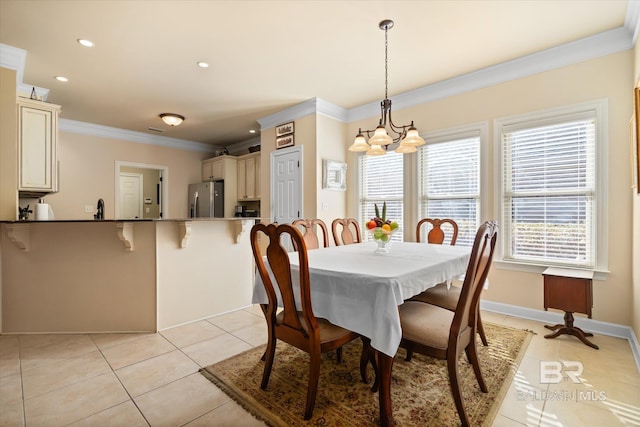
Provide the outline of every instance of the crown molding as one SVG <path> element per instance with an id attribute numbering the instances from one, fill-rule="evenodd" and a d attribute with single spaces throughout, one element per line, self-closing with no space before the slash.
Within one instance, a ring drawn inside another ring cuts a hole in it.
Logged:
<path id="1" fill-rule="evenodd" d="M 486 68 L 409 91 L 390 98 L 396 110 L 414 106 L 521 78 L 634 48 L 633 35 L 627 27 L 620 27 L 612 30 L 571 42 Z M 379 101 L 348 109 L 348 122 L 359 120 L 378 115 L 380 110 Z"/>
<path id="2" fill-rule="evenodd" d="M 346 109 L 319 98 L 312 98 L 281 111 L 265 117 L 257 119 L 261 127 L 261 131 L 270 128 L 277 126 L 279 124 L 298 119 L 313 114 L 323 115 L 343 122 L 347 122 L 348 113 Z"/>
<path id="3" fill-rule="evenodd" d="M 24 72 L 26 60 L 27 51 L 11 46 L 3 44 L 0 44 L 0 67 L 10 69 L 16 71 L 16 84 L 17 92 L 30 96 L 33 88 L 36 90 L 36 95 L 46 101 L 49 93 L 49 89 L 34 86 L 23 83 Z"/>
<path id="4" fill-rule="evenodd" d="M 624 26 L 632 35 L 632 41 L 633 45 L 635 45 L 639 29 L 640 19 L 640 1 L 628 1 L 627 13 L 625 17 Z"/>
<path id="5" fill-rule="evenodd" d="M 145 133 L 83 122 L 60 118 L 59 121 L 59 130 L 65 132 L 108 138 L 131 142 L 147 144 L 166 147 L 199 152 L 212 153 L 216 147 L 206 144 L 180 139 L 161 136 L 150 135 Z"/>

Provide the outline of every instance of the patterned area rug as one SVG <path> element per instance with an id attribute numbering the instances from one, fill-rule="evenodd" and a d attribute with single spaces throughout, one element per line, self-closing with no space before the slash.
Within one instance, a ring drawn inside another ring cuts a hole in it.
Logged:
<path id="1" fill-rule="evenodd" d="M 370 386 L 361 381 L 359 373 L 359 357 L 362 343 L 358 339 L 343 348 L 343 364 L 336 364 L 334 352 L 323 355 L 317 399 L 313 415 L 310 421 L 303 420 L 308 376 L 308 354 L 280 341 L 277 344 L 275 360 L 267 390 L 260 390 L 264 364 L 260 359 L 266 346 L 261 346 L 202 369 L 201 373 L 218 386 L 247 410 L 270 426 L 376 426 L 379 418 L 378 395 L 370 391 Z M 404 361 L 405 351 L 400 349 L 394 360 L 391 389 L 393 414 L 397 426 L 458 426 L 460 423 L 451 394 L 445 362 L 416 354 L 410 362 Z M 489 389 L 488 394 L 480 391 L 471 367 L 462 353 L 459 369 L 465 405 L 472 426 L 490 425 L 495 417 L 532 334 L 523 330 L 485 323 L 485 330 L 490 345 L 486 348 L 478 341 L 478 349 L 483 375 Z M 374 375 L 369 365 L 369 377 Z"/>

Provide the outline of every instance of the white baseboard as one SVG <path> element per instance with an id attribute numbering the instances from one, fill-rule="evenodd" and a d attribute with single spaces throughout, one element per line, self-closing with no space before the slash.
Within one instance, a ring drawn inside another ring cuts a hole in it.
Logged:
<path id="1" fill-rule="evenodd" d="M 627 339 L 630 345 L 638 371 L 640 373 L 640 344 L 636 335 L 631 327 L 580 317 L 576 317 L 574 322 L 576 326 L 588 331 L 610 336 Z M 534 309 L 490 301 L 481 300 L 481 309 L 502 314 L 553 324 L 564 323 L 564 315 L 560 313 Z"/>

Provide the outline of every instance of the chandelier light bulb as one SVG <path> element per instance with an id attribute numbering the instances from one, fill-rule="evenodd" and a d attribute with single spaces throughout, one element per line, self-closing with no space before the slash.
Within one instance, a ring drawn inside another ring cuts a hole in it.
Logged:
<path id="1" fill-rule="evenodd" d="M 355 139 L 353 144 L 349 147 L 349 151 L 356 152 L 364 152 L 370 149 L 371 147 L 367 143 L 362 133 L 360 132 L 359 132 Z"/>

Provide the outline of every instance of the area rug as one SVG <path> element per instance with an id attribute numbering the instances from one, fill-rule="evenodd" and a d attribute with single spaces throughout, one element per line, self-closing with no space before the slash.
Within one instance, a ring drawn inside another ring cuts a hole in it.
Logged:
<path id="1" fill-rule="evenodd" d="M 260 346 L 200 370 L 201 373 L 256 417 L 270 426 L 379 426 L 378 393 L 371 393 L 370 386 L 360 381 L 359 360 L 362 343 L 358 340 L 343 347 L 343 363 L 337 365 L 334 352 L 323 355 L 318 391 L 313 417 L 307 421 L 302 418 L 305 409 L 309 359 L 307 354 L 281 341 L 277 343 L 275 359 L 267 390 L 260 389 L 264 363 L 260 359 L 267 345 Z M 450 390 L 446 362 L 415 354 L 410 362 L 404 361 L 405 353 L 402 348 L 395 357 L 392 373 L 391 395 L 394 420 L 397 426 L 459 426 L 460 422 Z M 485 330 L 489 343 L 489 347 L 478 345 L 481 367 L 489 392 L 484 394 L 480 391 L 471 366 L 462 354 L 459 369 L 465 407 L 472 426 L 491 425 L 532 335 L 531 332 L 484 322 Z M 369 365 L 369 377 L 374 375 Z"/>

